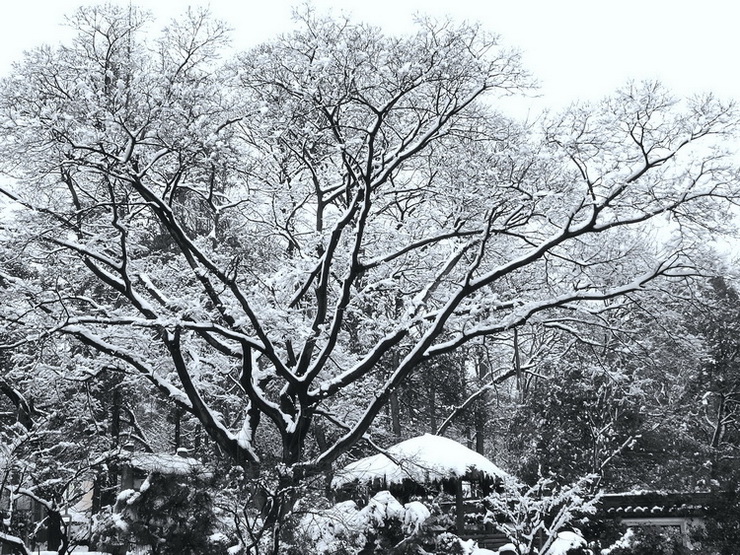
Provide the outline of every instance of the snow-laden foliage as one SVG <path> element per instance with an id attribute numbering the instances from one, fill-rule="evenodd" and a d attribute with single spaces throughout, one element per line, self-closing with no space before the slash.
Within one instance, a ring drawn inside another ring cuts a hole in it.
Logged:
<path id="1" fill-rule="evenodd" d="M 627 529 L 623 536 L 612 545 L 600 551 L 600 555 L 640 555 L 647 553 L 658 555 L 701 553 L 709 553 L 716 554 L 720 553 L 709 546 L 693 543 L 679 529 L 668 527 L 649 526 L 635 529 L 631 528 Z M 735 551 L 734 545 L 727 553 Z"/>
<path id="2" fill-rule="evenodd" d="M 447 553 L 484 555 L 490 551 L 476 547 L 474 540 L 463 541 L 438 526 L 446 521 L 418 500 L 403 505 L 387 491 L 379 491 L 361 508 L 353 501 L 343 501 L 321 511 L 309 512 L 300 521 L 298 538 L 310 541 L 310 551 L 322 554 L 337 553 Z M 519 555 L 563 555 L 569 551 L 586 547 L 587 542 L 574 527 L 588 515 L 594 512 L 597 498 L 587 493 L 587 480 L 564 488 L 556 488 L 551 480 L 542 480 L 534 487 L 528 487 L 507 476 L 502 491 L 491 495 L 482 502 L 486 510 L 485 519 L 507 535 L 512 542 L 508 544 Z"/>
<path id="3" fill-rule="evenodd" d="M 575 529 L 596 511 L 599 496 L 589 492 L 595 478 L 591 476 L 565 486 L 558 486 L 552 478 L 541 478 L 536 484 L 529 486 L 512 477 L 508 477 L 503 480 L 503 491 L 489 496 L 482 503 L 487 511 L 486 518 L 489 522 L 493 523 L 508 536 L 519 555 L 552 555 L 564 553 L 570 548 L 585 546 L 585 540 L 578 534 L 569 530 Z"/>
<path id="4" fill-rule="evenodd" d="M 229 539 L 217 529 L 211 495 L 203 484 L 199 484 L 197 476 L 170 475 L 155 472 L 150 474 L 138 490 L 126 489 L 118 494 L 114 505 L 94 517 L 92 540 L 106 550 L 115 549 L 119 546 L 132 544 L 148 548 L 149 553 L 158 555 L 179 554 L 226 554 Z"/>
<path id="5" fill-rule="evenodd" d="M 453 553 L 456 544 L 462 553 L 462 542 L 451 534 L 441 534 L 429 526 L 438 522 L 428 507 L 420 501 L 412 501 L 402 505 L 389 491 L 379 491 L 361 508 L 353 501 L 340 502 L 326 509 L 306 514 L 300 521 L 297 538 L 310 542 L 301 544 L 303 550 L 319 554 L 352 553 L 425 553 L 428 548 L 435 553 Z"/>

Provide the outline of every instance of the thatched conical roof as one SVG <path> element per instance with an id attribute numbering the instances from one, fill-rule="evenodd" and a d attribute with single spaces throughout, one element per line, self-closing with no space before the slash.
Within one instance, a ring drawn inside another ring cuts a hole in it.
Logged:
<path id="1" fill-rule="evenodd" d="M 389 448 L 387 452 L 371 456 L 355 461 L 336 473 L 332 481 L 332 488 L 340 488 L 345 485 L 357 482 L 371 484 L 377 481 L 390 485 L 400 484 L 406 480 L 410 480 L 419 484 L 435 483 L 457 478 L 494 481 L 505 476 L 505 472 L 483 456 L 453 440 L 435 435 L 426 434 L 403 441 Z"/>

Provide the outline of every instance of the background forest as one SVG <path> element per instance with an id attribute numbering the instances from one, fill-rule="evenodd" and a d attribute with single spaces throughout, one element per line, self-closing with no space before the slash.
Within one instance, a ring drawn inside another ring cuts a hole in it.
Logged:
<path id="1" fill-rule="evenodd" d="M 227 26 L 194 9 L 155 34 L 145 11 L 102 6 L 81 9 L 69 19 L 78 34 L 72 44 L 31 50 L 0 83 L 0 168 L 7 179 L 0 189 L 6 201 L 0 226 L 0 482 L 4 499 L 0 541 L 21 554 L 34 532 L 13 503 L 30 498 L 38 504 L 60 554 L 70 548 L 69 514 L 83 496 L 91 494 L 95 542 L 110 546 L 132 533 L 154 553 L 282 553 L 299 544 L 297 518 L 328 503 L 331 473 L 350 461 L 426 431 L 465 443 L 528 485 L 546 479 L 552 488 L 582 484 L 582 494 L 640 489 L 726 493 L 725 516 L 737 510 L 740 380 L 736 262 L 728 252 L 738 194 L 736 106 L 711 96 L 676 99 L 658 83 L 630 83 L 605 100 L 522 122 L 497 111 L 497 99 L 534 90 L 517 54 L 475 25 L 420 19 L 415 33 L 397 38 L 357 23 L 301 11 L 298 30 L 226 60 Z M 121 457 L 130 451 L 174 454 L 179 448 L 198 461 L 199 475 L 180 488 L 151 479 L 143 493 L 123 498 L 118 490 Z M 718 553 L 734 553 L 731 526 L 704 540 Z"/>

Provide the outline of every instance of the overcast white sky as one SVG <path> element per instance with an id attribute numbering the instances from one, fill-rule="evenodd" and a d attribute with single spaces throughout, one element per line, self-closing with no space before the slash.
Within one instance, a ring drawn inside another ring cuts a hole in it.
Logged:
<path id="1" fill-rule="evenodd" d="M 683 0 L 622 0 L 618 2 L 602 0 L 366 0 L 314 0 L 313 5 L 322 10 L 331 8 L 335 13 L 349 12 L 357 19 L 382 26 L 390 32 L 401 32 L 411 26 L 415 12 L 481 21 L 487 29 L 500 34 L 504 43 L 521 48 L 526 66 L 540 80 L 544 104 L 558 107 L 578 98 L 596 99 L 607 94 L 629 79 L 658 78 L 679 94 L 713 91 L 724 97 L 740 98 L 740 76 L 736 59 L 740 51 L 740 33 L 737 29 L 738 15 L 733 3 L 720 0 L 687 1 Z M 23 51 L 40 44 L 58 42 L 64 35 L 63 16 L 82 4 L 81 0 L 17 0 L 4 3 L 0 29 L 0 75 L 7 73 L 13 60 L 20 59 Z M 290 12 L 299 2 L 290 0 L 211 0 L 199 3 L 209 5 L 216 15 L 228 21 L 233 28 L 236 46 L 246 48 L 291 27 Z M 149 9 L 161 18 L 163 24 L 190 4 L 199 4 L 185 0 L 142 0 L 134 3 Z"/>

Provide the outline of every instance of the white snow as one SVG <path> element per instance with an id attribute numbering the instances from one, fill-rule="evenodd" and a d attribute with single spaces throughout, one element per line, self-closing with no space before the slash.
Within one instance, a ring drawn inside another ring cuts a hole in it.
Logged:
<path id="1" fill-rule="evenodd" d="M 253 432 L 250 423 L 250 418 L 248 415 L 244 420 L 242 427 L 235 437 L 238 443 L 242 448 L 250 450 L 252 449 L 252 438 Z"/>
<path id="2" fill-rule="evenodd" d="M 192 458 L 162 453 L 135 453 L 129 458 L 130 465 L 134 468 L 147 472 L 154 472 L 166 475 L 187 475 L 202 470 L 202 464 L 197 460 Z"/>
<path id="3" fill-rule="evenodd" d="M 391 519 L 403 521 L 405 516 L 405 512 L 404 508 L 396 498 L 388 491 L 380 491 L 369 501 L 367 506 L 360 512 L 366 517 L 367 521 L 380 528 L 386 521 Z"/>
<path id="4" fill-rule="evenodd" d="M 125 489 L 118 494 L 116 498 L 117 502 L 125 502 L 130 505 L 129 500 L 133 497 L 137 496 L 137 492 L 133 489 Z"/>
<path id="5" fill-rule="evenodd" d="M 412 501 L 404 505 L 405 509 L 405 513 L 403 519 L 403 528 L 406 534 L 411 535 L 415 535 L 419 533 L 423 524 L 431 515 L 429 510 L 423 503 L 416 501 Z"/>
<path id="6" fill-rule="evenodd" d="M 8 534 L 4 532 L 0 532 L 0 539 L 4 540 L 17 545 L 22 545 L 23 541 L 20 537 Z"/>
<path id="7" fill-rule="evenodd" d="M 209 541 L 213 543 L 225 543 L 229 541 L 229 538 L 222 532 L 215 532 L 209 536 Z"/>
<path id="8" fill-rule="evenodd" d="M 565 555 L 569 550 L 580 547 L 585 547 L 587 543 L 583 537 L 571 531 L 563 531 L 558 533 L 557 537 L 553 542 L 547 551 L 545 555 Z"/>
<path id="9" fill-rule="evenodd" d="M 618 548 L 629 549 L 632 545 L 633 540 L 634 536 L 634 532 L 632 528 L 628 528 L 623 536 L 615 543 L 611 546 L 607 548 L 601 550 L 601 555 L 610 555 L 612 551 Z"/>
<path id="10" fill-rule="evenodd" d="M 405 441 L 388 448 L 387 454 L 378 454 L 355 461 L 336 473 L 332 481 L 332 488 L 338 488 L 355 481 L 369 483 L 377 479 L 384 480 L 388 484 L 397 484 L 408 478 L 420 483 L 427 483 L 453 477 L 462 477 L 472 471 L 492 479 L 506 476 L 505 472 L 483 456 L 450 439 L 430 434 L 425 434 Z"/>
<path id="11" fill-rule="evenodd" d="M 363 531 L 368 525 L 366 518 L 358 509 L 356 504 L 352 501 L 346 501 L 337 504 L 325 510 L 306 514 L 299 524 L 299 528 L 307 537 L 313 545 L 314 549 L 317 553 L 331 553 L 338 552 L 344 540 L 357 536 L 361 536 Z"/>
<path id="12" fill-rule="evenodd" d="M 115 527 L 119 530 L 124 533 L 128 532 L 129 527 L 127 522 L 121 518 L 120 514 L 113 512 L 111 516 L 112 516 L 112 520 Z"/>
<path id="13" fill-rule="evenodd" d="M 141 494 L 145 492 L 151 487 L 150 476 L 147 476 L 147 477 L 141 485 L 138 490 Z"/>

